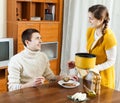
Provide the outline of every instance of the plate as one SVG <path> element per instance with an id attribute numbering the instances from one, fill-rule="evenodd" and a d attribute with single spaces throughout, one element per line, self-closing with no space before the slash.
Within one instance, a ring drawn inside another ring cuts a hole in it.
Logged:
<path id="1" fill-rule="evenodd" d="M 67 81 L 69 82 L 63 82 L 65 81 L 61 80 L 57 82 L 59 83 L 58 84 L 65 88 L 74 88 L 80 85 L 80 83 L 76 81 L 72 80 Z"/>

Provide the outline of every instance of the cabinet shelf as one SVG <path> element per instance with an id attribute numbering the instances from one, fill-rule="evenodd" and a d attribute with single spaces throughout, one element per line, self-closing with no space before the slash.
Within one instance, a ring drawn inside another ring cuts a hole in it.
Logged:
<path id="1" fill-rule="evenodd" d="M 35 22 L 36 18 L 38 20 L 47 20 L 56 21 L 54 20 L 58 21 L 57 16 L 60 16 L 56 14 L 59 14 L 57 13 L 56 13 L 58 6 L 57 4 L 58 0 L 17 0 L 16 5 L 17 3 L 16 12 L 16 20 L 19 21 L 25 21 L 34 20 Z"/>
<path id="2" fill-rule="evenodd" d="M 58 3 L 58 0 L 15 0 L 18 2 L 45 2 L 48 3 L 46 2 L 51 3 Z"/>
<path id="3" fill-rule="evenodd" d="M 45 42 L 41 44 L 41 51 L 43 52 L 48 56 L 49 60 L 57 59 L 58 57 L 58 53 L 57 55 L 58 51 L 58 42 Z"/>
<path id="4" fill-rule="evenodd" d="M 0 71 L 0 79 L 3 78 L 5 78 L 5 70 L 3 69 L 1 70 Z"/>

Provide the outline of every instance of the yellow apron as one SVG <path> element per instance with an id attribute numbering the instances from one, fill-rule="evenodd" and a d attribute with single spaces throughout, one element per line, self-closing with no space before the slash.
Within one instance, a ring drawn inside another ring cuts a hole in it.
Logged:
<path id="1" fill-rule="evenodd" d="M 86 47 L 88 52 L 96 55 L 96 65 L 104 63 L 107 59 L 106 50 L 108 50 L 112 48 L 113 46 L 117 45 L 116 38 L 115 40 L 114 34 L 111 30 L 107 28 L 105 32 L 104 36 L 101 37 L 101 39 L 99 39 L 95 46 L 91 49 L 91 47 L 94 41 L 94 38 L 95 28 L 88 28 L 87 35 L 87 45 Z M 108 68 L 107 69 L 100 72 L 101 78 L 101 84 L 107 87 L 112 88 L 114 89 L 115 85 L 115 79 L 114 66 L 112 66 Z"/>

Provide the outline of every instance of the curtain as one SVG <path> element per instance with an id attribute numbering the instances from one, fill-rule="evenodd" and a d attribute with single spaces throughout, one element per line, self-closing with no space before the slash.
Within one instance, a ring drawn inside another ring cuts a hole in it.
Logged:
<path id="1" fill-rule="evenodd" d="M 106 6 L 107 6 L 108 9 L 110 14 L 110 20 L 111 18 L 109 25 L 110 27 L 114 32 L 118 42 L 117 54 L 117 58 L 115 66 L 116 78 L 116 89 L 119 90 L 120 90 L 120 79 L 119 72 L 120 74 L 119 65 L 120 57 L 119 59 L 120 53 L 119 55 L 120 50 L 119 46 L 120 44 L 119 39 L 120 41 L 119 30 L 120 21 L 119 23 L 120 14 L 119 11 L 120 11 L 120 7 L 118 6 L 120 2 L 119 0 L 64 0 L 64 9 L 63 32 L 62 52 L 61 59 L 61 75 L 63 74 L 67 74 L 68 72 L 67 66 L 67 62 L 73 60 L 74 62 L 75 53 L 80 52 L 86 52 L 86 31 L 89 25 L 88 20 L 88 8 L 93 5 L 96 4 L 102 4 Z"/>
<path id="2" fill-rule="evenodd" d="M 117 57 L 115 65 L 116 80 L 116 89 L 120 91 L 120 64 L 119 66 L 120 62 L 120 29 L 119 31 L 120 23 L 120 18 L 119 20 L 120 16 L 120 6 L 119 8 L 120 1 L 118 0 L 112 0 L 114 1 L 112 6 L 111 21 L 111 25 L 110 26 L 114 32 L 117 39 Z"/>

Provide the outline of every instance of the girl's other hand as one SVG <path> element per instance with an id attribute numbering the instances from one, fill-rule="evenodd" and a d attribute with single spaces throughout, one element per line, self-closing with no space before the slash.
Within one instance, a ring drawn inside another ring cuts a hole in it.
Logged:
<path id="1" fill-rule="evenodd" d="M 75 67 L 75 62 L 73 61 L 69 61 L 67 64 L 69 69 L 71 69 Z"/>
<path id="2" fill-rule="evenodd" d="M 74 81 L 78 81 L 79 79 L 79 77 L 77 76 L 72 76 L 72 78 Z"/>

